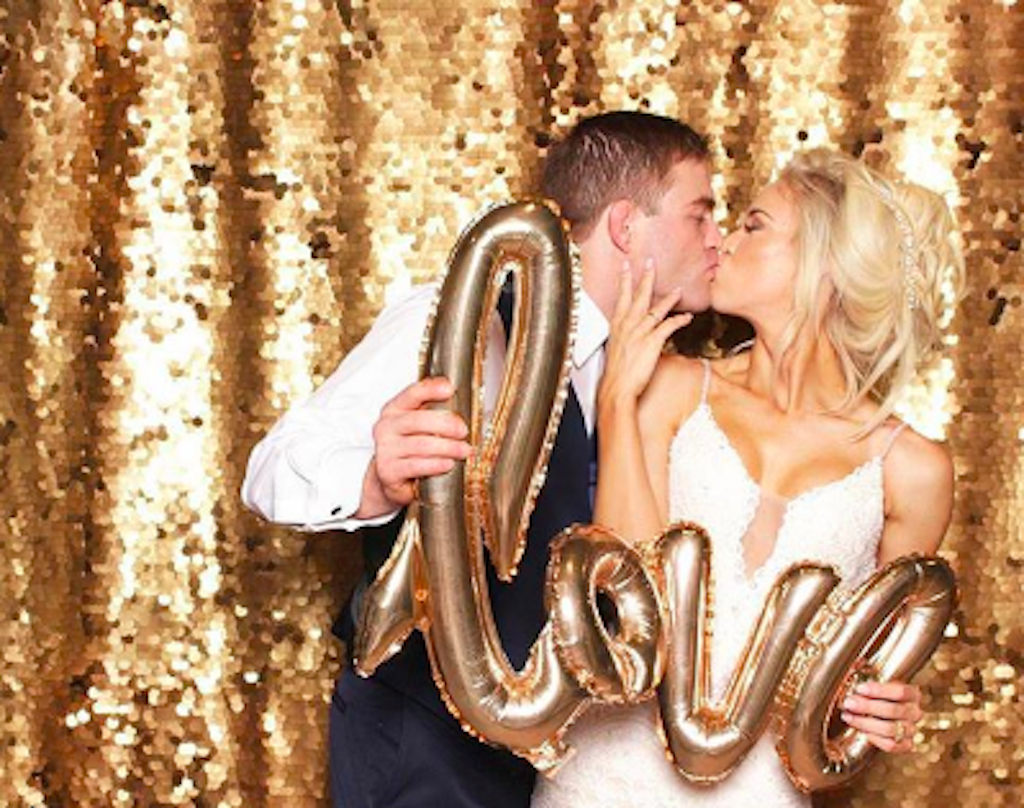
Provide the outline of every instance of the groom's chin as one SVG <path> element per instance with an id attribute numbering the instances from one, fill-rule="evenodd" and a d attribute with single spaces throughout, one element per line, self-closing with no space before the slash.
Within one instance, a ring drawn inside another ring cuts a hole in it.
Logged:
<path id="1" fill-rule="evenodd" d="M 706 296 L 704 300 L 694 300 L 685 296 L 672 310 L 672 314 L 690 313 L 696 316 L 702 314 L 711 310 L 711 305 L 710 296 Z"/>

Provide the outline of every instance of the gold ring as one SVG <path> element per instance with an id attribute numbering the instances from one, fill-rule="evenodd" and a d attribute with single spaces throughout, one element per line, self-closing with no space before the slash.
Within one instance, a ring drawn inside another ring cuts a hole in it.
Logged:
<path id="1" fill-rule="evenodd" d="M 897 744 L 901 743 L 904 739 L 906 735 L 906 727 L 902 721 L 897 721 L 896 726 L 895 733 L 893 737 L 894 742 Z"/>

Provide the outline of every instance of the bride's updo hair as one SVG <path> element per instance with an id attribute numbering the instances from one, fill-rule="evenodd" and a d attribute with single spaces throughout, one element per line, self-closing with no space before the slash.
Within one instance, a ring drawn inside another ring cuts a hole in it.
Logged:
<path id="1" fill-rule="evenodd" d="M 798 249 L 799 257 L 793 318 L 783 337 L 783 350 L 792 345 L 799 331 L 809 324 L 834 346 L 845 377 L 845 399 L 839 409 L 844 411 L 870 397 L 881 407 L 860 434 L 865 434 L 890 416 L 900 392 L 941 345 L 940 322 L 945 306 L 959 300 L 963 279 L 963 261 L 953 216 L 941 196 L 919 185 L 889 180 L 860 161 L 828 150 L 814 150 L 796 156 L 782 171 L 778 180 L 799 209 Z"/>

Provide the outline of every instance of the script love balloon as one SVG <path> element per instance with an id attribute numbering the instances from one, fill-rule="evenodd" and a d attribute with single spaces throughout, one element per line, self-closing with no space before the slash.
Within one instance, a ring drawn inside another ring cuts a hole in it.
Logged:
<path id="1" fill-rule="evenodd" d="M 830 598 L 820 611 L 801 642 L 778 696 L 777 715 L 779 730 L 778 750 L 793 784 L 805 792 L 844 785 L 866 767 L 877 751 L 860 733 L 846 727 L 833 737 L 828 732 L 835 711 L 853 684 L 865 678 L 881 681 L 908 681 L 925 664 L 939 644 L 956 604 L 956 584 L 948 563 L 936 557 L 910 556 L 890 562 L 851 595 Z"/>
<path id="2" fill-rule="evenodd" d="M 668 656 L 664 677 L 657 689 L 663 730 L 669 755 L 682 775 L 696 784 L 711 784 L 730 774 L 771 722 L 779 737 L 777 747 L 790 778 L 801 791 L 833 788 L 849 781 L 867 765 L 875 751 L 862 734 L 848 728 L 832 739 L 828 735 L 834 709 L 853 682 L 867 676 L 881 681 L 908 680 L 921 668 L 939 643 L 955 602 L 955 583 L 949 566 L 941 559 L 912 556 L 894 561 L 851 595 L 837 588 L 840 580 L 832 568 L 809 562 L 793 565 L 774 582 L 721 702 L 713 702 L 710 691 L 711 651 L 710 540 L 698 525 L 684 524 L 671 527 L 659 540 L 657 579 L 667 606 Z"/>
<path id="3" fill-rule="evenodd" d="M 661 720 L 670 756 L 680 772 L 693 783 L 708 784 L 720 780 L 737 766 L 768 725 L 776 691 L 809 624 L 839 580 L 831 568 L 809 563 L 791 567 L 774 583 L 721 703 L 714 703 L 711 692 L 711 632 L 710 541 L 703 528 L 692 524 L 680 524 L 669 529 L 658 542 L 658 576 L 668 607 L 669 654 L 665 676 L 658 689 Z"/>
<path id="4" fill-rule="evenodd" d="M 640 553 L 611 531 L 597 526 L 574 525 L 562 533 L 551 546 L 545 601 L 559 656 L 564 666 L 587 692 L 605 702 L 621 703 L 638 701 L 651 695 L 662 674 L 666 651 L 662 609 L 656 584 L 648 570 Z M 614 631 L 606 625 L 600 611 L 599 597 L 603 593 L 616 610 Z"/>
<path id="5" fill-rule="evenodd" d="M 561 220 L 545 204 L 529 202 L 495 208 L 470 227 L 455 246 L 424 350 L 422 375 L 449 377 L 457 393 L 441 406 L 460 414 L 469 425 L 474 455 L 448 473 L 423 479 L 391 555 L 366 594 L 354 649 L 355 669 L 367 676 L 396 652 L 413 629 L 423 631 L 441 698 L 469 733 L 506 748 L 551 772 L 564 757 L 563 731 L 591 700 L 634 702 L 657 692 L 667 752 L 683 777 L 700 784 L 716 782 L 733 770 L 772 721 L 778 735 L 777 747 L 791 780 L 802 790 L 835 787 L 857 775 L 874 753 L 861 735 L 849 729 L 829 736 L 834 710 L 853 682 L 865 677 L 907 680 L 923 665 L 939 643 L 956 599 L 950 567 L 939 559 L 914 557 L 894 561 L 851 595 L 841 592 L 835 571 L 811 562 L 797 564 L 775 581 L 722 699 L 715 702 L 710 691 L 712 611 L 709 538 L 698 525 L 677 525 L 640 549 L 598 526 L 571 526 L 552 542 L 545 596 L 548 618 L 522 670 L 513 669 L 501 645 L 490 604 L 484 556 L 486 551 L 500 579 L 514 578 L 565 398 L 577 279 Z M 505 273 L 511 265 L 517 293 L 505 373 L 489 425 L 484 423 L 482 372 L 486 333 Z M 603 596 L 614 607 L 614 625 L 605 624 L 598 604 Z"/>
<path id="6" fill-rule="evenodd" d="M 457 390 L 452 399 L 437 406 L 457 412 L 469 424 L 474 456 L 447 473 L 422 480 L 394 550 L 367 593 L 354 648 L 356 670 L 367 675 L 396 651 L 416 627 L 424 632 L 436 682 L 446 704 L 466 731 L 509 749 L 546 769 L 562 758 L 560 735 L 594 692 L 628 694 L 649 691 L 660 673 L 657 652 L 662 634 L 656 596 L 639 557 L 619 539 L 605 535 L 566 535 L 561 543 L 563 564 L 554 566 L 553 587 L 571 588 L 571 582 L 618 598 L 617 592 L 646 591 L 649 615 L 628 625 L 648 624 L 650 628 L 616 640 L 579 628 L 596 614 L 563 612 L 554 629 L 549 621 L 534 644 L 523 670 L 514 670 L 502 648 L 489 601 L 484 560 L 484 545 L 500 578 L 512 579 L 523 550 L 530 513 L 544 479 L 545 467 L 565 399 L 574 302 L 578 285 L 561 219 L 543 203 L 525 202 L 494 208 L 466 230 L 455 247 L 428 334 L 422 375 L 447 377 Z M 486 331 L 507 269 L 514 268 L 515 306 L 503 381 L 489 426 L 483 423 L 482 373 Z M 590 650 L 579 664 L 579 646 L 565 636 L 580 636 Z M 622 578 L 611 571 L 625 562 L 636 574 Z M 593 662 L 596 686 L 579 669 Z M 635 639 L 636 652 L 622 650 Z M 619 612 L 629 616 L 628 603 Z"/>

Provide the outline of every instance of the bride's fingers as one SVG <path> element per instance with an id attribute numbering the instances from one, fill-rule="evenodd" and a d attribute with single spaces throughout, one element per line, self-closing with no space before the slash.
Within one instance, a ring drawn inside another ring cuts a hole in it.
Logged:
<path id="1" fill-rule="evenodd" d="M 662 346 L 675 332 L 691 323 L 694 316 L 690 313 L 678 313 L 664 319 L 658 326 L 653 333 Z"/>
<path id="2" fill-rule="evenodd" d="M 652 259 L 646 260 L 641 277 L 634 294 L 632 313 L 638 323 L 642 317 L 648 316 L 651 309 L 654 282 L 655 278 L 654 264 Z"/>
<path id="3" fill-rule="evenodd" d="M 640 280 L 634 289 L 632 303 L 625 322 L 630 330 L 642 337 L 655 329 L 678 302 L 682 290 L 674 290 L 661 298 L 655 299 L 654 293 L 655 273 L 653 260 L 648 259 Z"/>
<path id="4" fill-rule="evenodd" d="M 626 326 L 628 330 L 633 330 L 642 320 L 649 308 L 650 292 L 650 286 L 652 279 L 649 268 L 646 264 L 638 282 L 634 283 L 631 275 L 629 279 L 630 288 L 620 290 L 620 300 L 624 300 L 626 304 L 620 321 Z"/>
<path id="5" fill-rule="evenodd" d="M 842 720 L 851 727 L 873 737 L 883 739 L 889 739 L 895 744 L 899 744 L 912 737 L 916 729 L 916 722 L 904 720 L 900 721 L 894 721 L 853 714 L 844 710 L 841 714 Z"/>
<path id="6" fill-rule="evenodd" d="M 908 736 L 899 741 L 887 736 L 880 736 L 869 733 L 865 733 L 866 740 L 877 748 L 888 753 L 906 753 L 912 751 L 914 747 L 914 743 L 912 737 Z"/>
<path id="7" fill-rule="evenodd" d="M 843 712 L 841 716 L 842 720 L 852 728 L 864 733 L 867 740 L 876 747 L 884 751 L 898 753 L 907 752 L 913 749 L 913 737 L 916 730 L 916 723 L 908 721 L 899 722 L 895 721 L 889 721 Z"/>
<path id="8" fill-rule="evenodd" d="M 843 710 L 849 713 L 870 717 L 893 720 L 902 720 L 915 722 L 922 717 L 922 712 L 918 701 L 902 700 L 887 700 L 883 698 L 871 698 L 855 695 L 848 695 L 842 703 Z"/>
<path id="9" fill-rule="evenodd" d="M 682 290 L 678 288 L 659 298 L 654 300 L 655 268 L 653 259 L 648 259 L 638 282 L 634 286 L 629 263 L 625 263 L 619 279 L 619 295 L 613 315 L 613 322 L 619 325 L 618 329 L 620 336 L 631 334 L 641 338 L 659 329 L 680 299 Z M 659 331 L 662 342 L 674 331 L 687 324 L 693 318 L 687 317 L 681 320 L 675 320 L 665 335 Z"/>
<path id="10" fill-rule="evenodd" d="M 668 293 L 651 305 L 648 314 L 653 319 L 655 323 L 660 323 L 672 310 L 678 303 L 681 297 L 682 289 L 677 288 Z"/>
<path id="11" fill-rule="evenodd" d="M 632 271 L 629 262 L 625 261 L 620 272 L 618 296 L 613 314 L 613 322 L 621 322 L 626 316 L 632 306 L 633 290 Z"/>
<path id="12" fill-rule="evenodd" d="M 871 700 L 883 700 L 898 703 L 910 703 L 921 704 L 921 694 L 919 688 L 911 684 L 896 682 L 886 682 L 866 681 L 857 685 L 854 692 L 858 696 Z"/>

